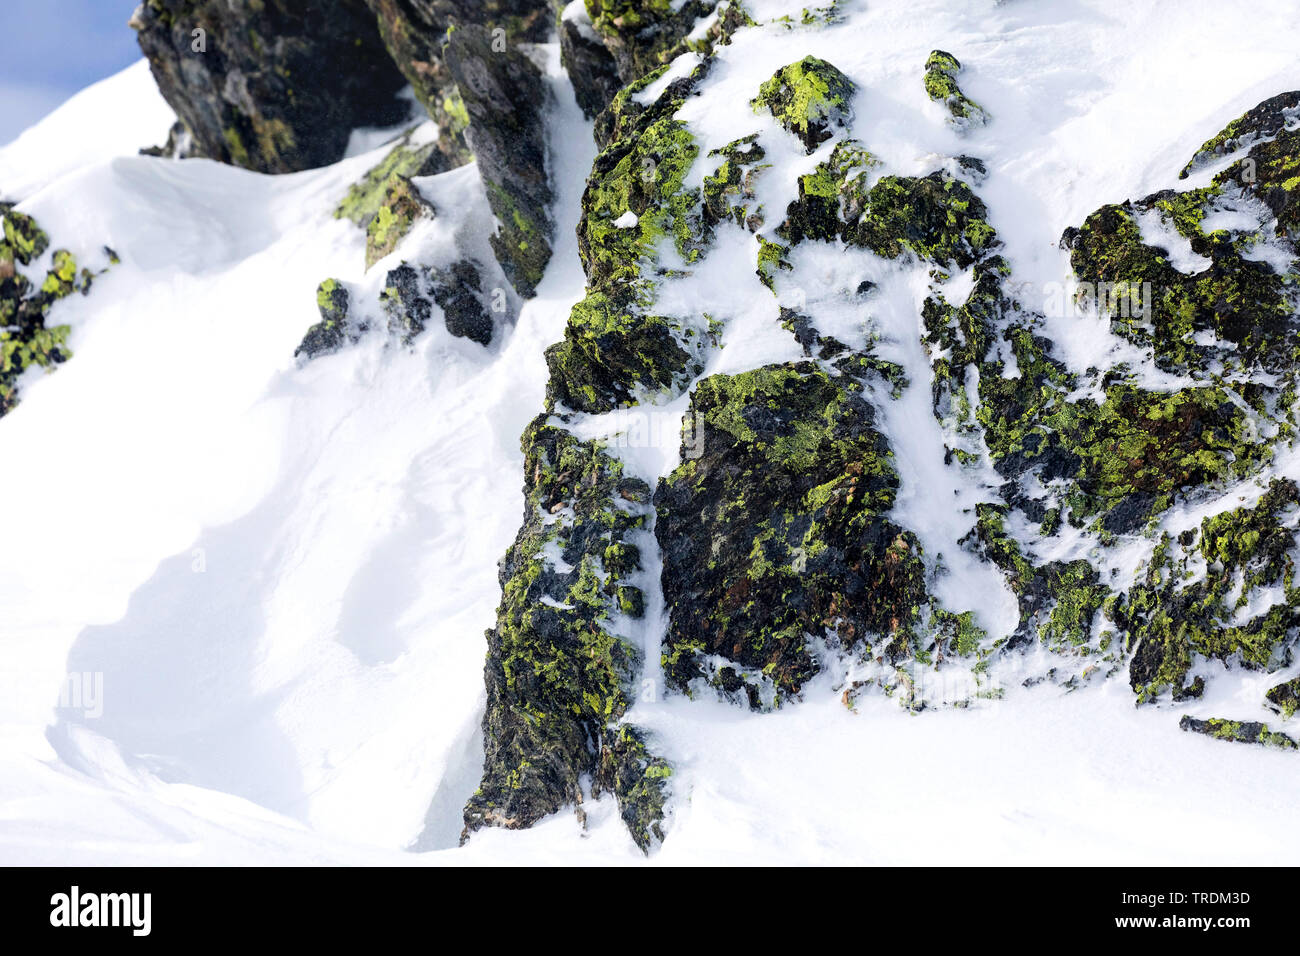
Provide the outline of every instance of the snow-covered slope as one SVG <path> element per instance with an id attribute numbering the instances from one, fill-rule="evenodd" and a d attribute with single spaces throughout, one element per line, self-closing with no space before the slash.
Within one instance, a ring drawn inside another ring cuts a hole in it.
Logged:
<path id="1" fill-rule="evenodd" d="M 552 45 L 549 78 L 558 104 L 549 126 L 558 241 L 545 279 L 512 328 L 486 349 L 434 327 L 405 350 L 375 337 L 299 368 L 291 356 L 316 315 L 315 286 L 325 275 L 362 282 L 364 235 L 331 214 L 349 185 L 383 156 L 383 147 L 320 170 L 270 177 L 212 163 L 137 157 L 136 149 L 163 141 L 172 119 L 140 64 L 84 92 L 0 152 L 0 193 L 78 255 L 110 245 L 122 258 L 86 295 L 55 305 L 75 357 L 52 375 L 24 380 L 22 405 L 0 421 L 0 860 L 6 863 L 643 862 L 609 797 L 586 804 L 586 827 L 564 812 L 527 831 L 483 830 L 458 849 L 462 807 L 480 782 L 484 639 L 501 595 L 496 566 L 520 523 L 522 466 L 518 435 L 543 406 L 545 347 L 559 339 L 585 284 L 573 232 L 595 148 Z M 909 713 L 881 696 L 841 705 L 839 674 L 826 671 L 806 686 L 803 702 L 761 716 L 712 700 L 645 693 L 631 714 L 674 768 L 668 839 L 649 862 L 1282 862 L 1300 850 L 1292 820 L 1300 759 L 1180 733 L 1168 709 L 1137 709 L 1122 679 L 1068 694 L 1048 682 L 969 709 Z M 1204 139 L 1263 98 L 1300 86 L 1288 3 L 1168 0 L 1146 4 L 874 0 L 842 4 L 841 22 L 819 30 L 745 29 L 723 48 L 701 94 L 680 111 L 705 153 L 755 129 L 748 102 L 775 68 L 811 53 L 831 61 L 857 83 L 855 130 L 896 174 L 922 175 L 962 151 L 980 155 L 990 172 L 979 190 L 1032 307 L 1071 276 L 1060 233 L 1101 205 L 1165 189 Z M 883 416 L 903 480 L 897 507 L 930 550 L 951 554 L 944 602 L 976 610 L 990 633 L 1015 626 L 1015 599 L 988 566 L 963 567 L 957 540 L 972 523 L 954 504 L 979 495 L 941 467 L 941 437 L 921 388 Z M 673 295 L 731 321 L 706 375 L 799 357 L 749 261 L 716 255 Z M 995 121 L 961 138 L 923 91 L 919 67 L 936 47 L 959 53 L 963 88 Z M 392 260 L 445 242 L 458 222 L 490 219 L 479 180 L 467 166 L 420 185 L 458 203 L 413 233 Z M 1299 670 L 1214 682 L 1197 710 L 1263 720 L 1263 690 Z M 1101 320 L 1050 318 L 1052 337 L 1082 369 L 1121 348 Z M 879 282 L 899 303 L 896 362 L 922 364 L 916 290 L 902 274 Z M 791 149 L 761 186 L 779 209 L 814 162 Z M 653 480 L 676 464 L 670 447 L 623 450 L 630 467 Z M 644 635 L 652 681 L 662 620 L 652 594 Z M 813 258 L 799 265 L 831 282 L 854 264 Z M 791 10 L 775 0 L 747 4 L 760 24 Z M 1300 478 L 1300 460 L 1282 455 L 1277 469 Z M 595 436 L 611 423 L 591 419 L 577 425 Z"/>

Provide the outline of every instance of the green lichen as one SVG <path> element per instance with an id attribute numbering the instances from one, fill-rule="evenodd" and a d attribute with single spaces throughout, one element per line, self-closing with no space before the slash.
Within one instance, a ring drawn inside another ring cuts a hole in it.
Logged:
<path id="1" fill-rule="evenodd" d="M 810 363 L 801 363 L 707 378 L 696 384 L 690 409 L 702 432 L 702 455 L 687 460 L 659 487 L 656 531 L 665 550 L 664 588 L 672 619 L 662 662 L 670 685 L 686 691 L 706 673 L 704 657 L 715 653 L 770 680 L 780 696 L 795 694 L 818 669 L 808 643 L 812 637 L 831 632 L 844 647 L 877 643 L 892 659 L 912 654 L 925 597 L 924 564 L 916 538 L 887 519 L 898 483 L 884 439 L 870 427 L 874 418 L 855 381 L 831 376 Z"/>
<path id="2" fill-rule="evenodd" d="M 856 91 L 853 83 L 833 65 L 816 57 L 810 56 L 781 68 L 768 80 L 763 83 L 756 98 L 750 102 L 756 111 L 767 111 L 785 128 L 799 138 L 810 153 L 832 136 L 834 127 L 847 127 L 852 117 L 852 100 Z"/>
<path id="3" fill-rule="evenodd" d="M 998 245 L 997 235 L 987 221 L 986 206 L 964 181 L 936 172 L 924 177 L 883 176 L 863 198 L 860 220 L 845 229 L 845 241 L 868 248 L 886 258 L 896 258 L 906 251 L 939 264 L 967 268 Z"/>
<path id="4" fill-rule="evenodd" d="M 956 81 L 956 77 L 963 67 L 951 54 L 935 49 L 926 60 L 924 83 L 926 91 L 930 98 L 945 105 L 950 113 L 950 123 L 961 130 L 986 123 L 988 118 L 986 111 L 978 104 L 965 95 Z"/>
<path id="5" fill-rule="evenodd" d="M 411 145 L 409 132 L 380 162 L 349 188 L 348 192 L 335 211 L 335 218 L 347 218 L 367 232 L 367 268 L 394 249 L 416 218 L 429 212 L 431 208 L 410 181 L 412 177 L 430 175 L 442 171 L 445 162 L 434 143 L 416 147 Z"/>
<path id="6" fill-rule="evenodd" d="M 18 379 L 32 368 L 50 369 L 72 357 L 67 344 L 70 329 L 69 325 L 48 325 L 47 320 L 51 307 L 76 291 L 87 295 L 97 274 L 86 268 L 78 270 L 77 259 L 66 249 L 56 249 L 51 255 L 49 268 L 38 288 L 18 269 L 18 265 L 30 266 L 44 254 L 49 244 L 48 236 L 31 217 L 4 206 L 3 211 L 4 242 L 0 242 L 0 416 L 7 415 L 19 402 Z M 105 248 L 110 264 L 116 261 L 116 254 Z"/>
<path id="7" fill-rule="evenodd" d="M 649 754 L 639 733 L 620 722 L 630 703 L 630 690 L 639 662 L 635 646 L 611 628 L 613 615 L 638 602 L 626 577 L 633 562 L 629 536 L 645 522 L 650 491 L 642 482 L 624 476 L 621 463 L 604 452 L 598 443 L 580 440 L 540 416 L 525 430 L 525 510 L 523 526 L 501 565 L 502 599 L 496 627 L 488 634 L 489 651 L 486 672 L 488 707 L 484 722 L 486 754 L 482 784 L 465 809 L 467 832 L 485 825 L 523 827 L 566 804 L 581 802 L 580 778 L 592 774 L 598 787 L 613 789 L 634 838 L 643 849 L 660 836 L 666 764 Z"/>
<path id="8" fill-rule="evenodd" d="M 399 243 L 408 233 L 417 220 L 432 214 L 432 208 L 409 179 L 399 176 L 390 181 L 376 213 L 366 225 L 366 263 L 367 269 L 394 251 Z"/>
<path id="9" fill-rule="evenodd" d="M 1202 523 L 1199 547 L 1162 539 L 1140 580 L 1115 604 L 1112 615 L 1137 647 L 1130 668 L 1131 682 L 1141 702 L 1154 700 L 1169 690 L 1176 700 L 1199 695 L 1204 685 L 1200 678 L 1190 684 L 1187 678 L 1198 657 L 1237 662 L 1250 669 L 1273 669 L 1286 663 L 1300 618 L 1300 597 L 1293 585 L 1294 568 L 1288 552 L 1294 547 L 1294 530 L 1282 522 L 1292 520 L 1300 492 L 1291 481 L 1275 481 L 1256 506 L 1209 517 Z M 1240 624 L 1237 616 L 1252 595 L 1271 588 L 1281 588 L 1282 601 Z M 1198 552 L 1206 561 L 1205 575 L 1187 584 L 1189 558 Z M 1229 600 L 1234 590 L 1239 588 L 1237 599 Z"/>
<path id="10" fill-rule="evenodd" d="M 1300 748 L 1296 741 L 1287 735 L 1270 729 L 1267 725 L 1256 722 L 1235 721 L 1218 718 L 1201 720 L 1185 715 L 1180 722 L 1180 728 L 1185 731 L 1201 734 L 1219 740 L 1258 745 L 1278 750 L 1294 751 Z"/>
<path id="11" fill-rule="evenodd" d="M 1300 676 L 1291 680 L 1272 687 L 1266 694 L 1266 700 L 1269 706 L 1280 714 L 1284 720 L 1290 720 L 1300 708 Z"/>
<path id="12" fill-rule="evenodd" d="M 30 216 L 10 209 L 4 212 L 3 229 L 5 244 L 12 254 L 12 259 L 24 265 L 29 265 L 43 254 L 49 244 L 49 238 Z"/>

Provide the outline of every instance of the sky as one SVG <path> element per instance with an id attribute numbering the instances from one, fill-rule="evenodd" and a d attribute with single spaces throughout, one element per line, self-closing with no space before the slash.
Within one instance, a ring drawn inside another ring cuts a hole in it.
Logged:
<path id="1" fill-rule="evenodd" d="M 0 144 L 6 143 L 83 88 L 130 65 L 141 56 L 133 31 L 126 24 L 139 0 L 20 0 L 5 4 L 4 25 L 0 33 Z"/>

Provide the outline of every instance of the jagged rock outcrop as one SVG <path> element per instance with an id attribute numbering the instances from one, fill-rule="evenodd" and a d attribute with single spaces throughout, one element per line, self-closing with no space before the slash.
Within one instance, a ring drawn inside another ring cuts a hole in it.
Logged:
<path id="1" fill-rule="evenodd" d="M 310 4 L 293 0 L 144 0 L 130 20 L 161 92 L 193 136 L 196 154 L 266 173 L 283 173 L 330 164 L 342 157 L 354 127 L 393 125 L 408 116 L 408 104 L 395 96 L 405 83 L 377 35 L 374 16 L 363 0 L 319 0 Z"/>
<path id="2" fill-rule="evenodd" d="M 544 117 L 548 105 L 547 88 L 540 71 L 524 53 L 511 46 L 498 49 L 488 28 L 472 25 L 452 28 L 445 49 L 446 63 L 459 90 L 468 116 L 467 136 L 500 228 L 491 239 L 493 251 L 513 286 L 521 296 L 531 297 L 550 259 L 553 230 L 549 208 L 552 197 L 546 165 L 546 136 Z"/>
<path id="3" fill-rule="evenodd" d="M 562 63 L 572 82 L 578 104 L 589 119 L 596 117 L 609 105 L 623 84 L 619 77 L 617 63 L 596 32 L 582 0 L 575 0 L 563 9 L 558 26 Z"/>
<path id="4" fill-rule="evenodd" d="M 725 668 L 746 682 L 748 699 L 766 701 L 795 694 L 818 670 L 809 636 L 834 632 L 845 649 L 874 634 L 907 647 L 925 597 L 925 570 L 916 538 L 887 519 L 899 483 L 885 439 L 874 429 L 874 413 L 854 378 L 831 375 L 807 362 L 706 378 L 696 385 L 688 418 L 700 432 L 683 448 L 684 462 L 656 491 L 656 532 L 664 556 L 663 593 L 671 614 L 664 655 L 665 676 L 671 686 L 686 693 L 697 679 L 717 683 L 720 672 L 708 662 L 722 658 L 734 665 Z"/>
<path id="5" fill-rule="evenodd" d="M 463 134 L 468 121 L 458 90 L 444 58 L 443 47 L 450 27 L 477 24 L 500 33 L 490 34 L 501 51 L 514 48 L 516 42 L 538 42 L 545 39 L 551 28 L 547 0 L 365 0 L 377 18 L 380 34 L 392 58 L 414 90 L 417 98 L 440 128 L 440 147 L 451 165 L 461 165 L 473 159 Z"/>
<path id="6" fill-rule="evenodd" d="M 605 714 L 623 715 L 638 663 L 621 641 L 644 608 L 646 548 L 659 546 L 667 619 L 661 664 L 670 691 L 715 694 L 758 710 L 796 700 L 816 673 L 844 674 L 835 690 L 848 707 L 868 691 L 892 696 L 918 711 L 937 698 L 925 686 L 961 673 L 970 679 L 961 695 L 941 700 L 964 706 L 1046 680 L 1069 692 L 1092 680 L 1127 676 L 1139 705 L 1200 698 L 1208 680 L 1204 662 L 1272 674 L 1295 664 L 1300 593 L 1293 580 L 1300 491 L 1290 478 L 1270 478 L 1274 445 L 1296 435 L 1300 95 L 1271 99 L 1232 124 L 1197 153 L 1192 166 L 1224 162 L 1208 187 L 1105 206 L 1062 237 L 1079 284 L 1055 307 L 1098 311 L 1131 352 L 1108 368 L 1080 367 L 1077 356 L 1052 341 L 1060 318 L 1025 302 L 979 190 L 986 168 L 976 156 L 948 158 L 924 175 L 878 175 L 881 159 L 854 137 L 853 79 L 812 56 L 784 65 L 751 94 L 756 131 L 702 155 L 690 127 L 676 117 L 690 97 L 711 94 L 709 55 L 650 99 L 641 95 L 665 74 L 658 58 L 686 48 L 656 5 L 588 4 L 593 28 L 615 59 L 625 83 L 595 120 L 599 151 L 583 197 L 578 248 L 588 280 L 560 341 L 548 350 L 547 414 L 525 433 L 527 513 L 501 574 L 504 594 L 496 630 L 489 635 L 489 759 L 482 790 L 469 802 L 468 827 L 524 824 L 581 797 L 581 772 L 599 781 L 618 717 L 602 718 L 599 693 L 580 706 L 540 680 L 596 662 L 602 691 L 617 685 Z M 807 357 L 702 378 L 727 330 L 724 317 L 695 313 L 672 293 L 727 281 L 708 274 L 721 241 L 744 242 L 757 277 L 778 300 L 775 315 Z M 585 436 L 597 417 L 630 407 L 654 415 L 689 393 L 678 466 L 654 488 L 652 537 L 644 488 L 620 506 L 609 476 L 622 476 L 622 463 Z M 940 534 L 916 512 L 892 449 L 917 454 L 912 428 L 935 428 L 935 464 L 952 483 L 961 516 Z M 785 209 L 759 207 L 775 137 L 792 137 L 822 159 L 795 178 Z M 987 118 L 955 82 L 960 65 L 936 50 L 927 63 L 926 88 L 963 129 Z M 1229 739 L 1294 747 L 1294 741 L 1254 722 L 1184 720 L 1184 729 Z M 943 581 L 956 563 L 1005 585 L 992 634 L 989 602 L 970 594 L 971 605 Z M 619 799 L 642 847 L 648 813 L 662 815 L 664 790 Z M 1267 704 L 1289 719 L 1297 703 L 1294 680 L 1268 690 Z M 669 771 L 648 748 L 632 766 L 642 785 Z M 595 603 L 576 587 L 586 561 Z M 1196 256 L 1158 244 L 1161 229 Z"/>
<path id="7" fill-rule="evenodd" d="M 679 4 L 663 0 L 585 0 L 590 23 L 616 62 L 619 77 L 626 84 L 639 79 L 684 51 L 683 41 L 699 19 L 709 14 L 717 5 L 717 0 L 687 0 Z"/>
<path id="8" fill-rule="evenodd" d="M 1300 677 L 1299 677 L 1272 687 L 1266 694 L 1267 706 L 1281 715 L 1288 720 L 1294 716 L 1300 707 Z"/>
<path id="9" fill-rule="evenodd" d="M 525 432 L 525 508 L 522 528 L 501 565 L 502 600 L 495 629 L 489 631 L 485 676 L 488 700 L 484 723 L 485 762 L 482 783 L 465 808 L 466 835 L 482 826 L 526 827 L 567 804 L 582 803 L 581 778 L 590 775 L 594 792 L 612 789 L 632 836 L 644 850 L 663 835 L 660 826 L 669 768 L 647 751 L 640 732 L 619 722 L 630 704 L 641 651 L 626 636 L 627 622 L 643 614 L 643 592 L 630 581 L 640 566 L 640 548 L 634 539 L 650 513 L 650 489 L 640 480 L 624 476 L 622 464 L 604 452 L 596 442 L 581 441 L 540 415 Z"/>

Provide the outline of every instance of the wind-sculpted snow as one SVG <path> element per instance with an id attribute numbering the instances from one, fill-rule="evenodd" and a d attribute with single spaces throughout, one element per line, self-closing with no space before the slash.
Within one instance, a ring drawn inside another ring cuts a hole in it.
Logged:
<path id="1" fill-rule="evenodd" d="M 0 716 L 0 855 L 16 861 L 537 862 L 1276 862 L 1294 855 L 1300 591 L 1294 580 L 1300 496 L 1296 427 L 1296 65 L 1284 9 L 1189 0 L 1146 5 L 904 2 L 591 3 L 558 11 L 562 37 L 517 51 L 541 66 L 545 158 L 551 257 L 516 295 L 488 169 L 464 162 L 475 116 L 443 56 L 448 3 L 372 3 L 383 40 L 433 122 L 355 133 L 347 160 L 276 177 L 199 160 L 100 155 L 74 140 L 90 119 L 67 107 L 0 155 L 14 218 L 14 270 L 39 285 L 60 247 L 88 266 L 106 244 L 121 258 L 85 295 L 63 295 L 44 312 L 73 355 L 55 374 L 22 373 L 19 405 L 0 420 L 4 672 Z M 510 46 L 545 39 L 547 16 L 526 0 L 484 7 Z M 85 97 L 87 111 L 132 88 L 127 74 Z M 24 215 L 50 237 L 43 259 L 21 262 L 34 235 Z M 47 175 L 33 143 L 71 144 Z M 1223 806 L 1250 806 L 1223 839 Z M 1213 38 L 1214 69 L 1193 54 Z"/>

